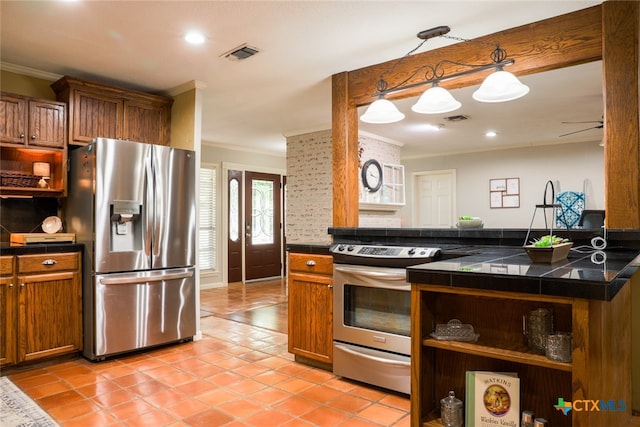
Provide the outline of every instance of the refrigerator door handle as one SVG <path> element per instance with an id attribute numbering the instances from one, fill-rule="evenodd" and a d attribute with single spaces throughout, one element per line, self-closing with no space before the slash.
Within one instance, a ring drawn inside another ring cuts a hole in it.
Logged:
<path id="1" fill-rule="evenodd" d="M 131 277 L 119 278 L 101 278 L 99 283 L 106 285 L 137 284 L 143 282 L 153 282 L 169 280 L 181 279 L 191 277 L 193 276 L 193 271 L 186 272 L 172 273 L 156 276 Z"/>

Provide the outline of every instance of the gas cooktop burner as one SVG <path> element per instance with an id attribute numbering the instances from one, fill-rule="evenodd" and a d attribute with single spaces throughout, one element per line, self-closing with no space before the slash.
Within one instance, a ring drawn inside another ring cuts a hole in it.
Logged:
<path id="1" fill-rule="evenodd" d="M 441 248 L 429 247 L 386 246 L 373 245 L 351 244 L 335 244 L 330 249 L 331 253 L 350 257 L 363 258 L 390 259 L 414 259 L 425 262 L 439 257 L 441 252 Z"/>

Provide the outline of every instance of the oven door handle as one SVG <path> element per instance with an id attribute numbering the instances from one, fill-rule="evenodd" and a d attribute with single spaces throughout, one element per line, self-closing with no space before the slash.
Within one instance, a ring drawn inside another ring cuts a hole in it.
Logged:
<path id="1" fill-rule="evenodd" d="M 355 351 L 345 346 L 338 344 L 334 344 L 336 348 L 340 349 L 340 350 L 353 355 L 371 360 L 389 365 L 404 367 L 410 367 L 412 363 L 402 361 L 394 360 L 378 357 L 371 355 Z"/>
<path id="2" fill-rule="evenodd" d="M 379 271 L 358 267 L 338 266 L 334 266 L 335 271 L 350 274 L 356 276 L 380 279 L 387 280 L 397 280 L 406 281 L 406 271 L 403 269 L 389 269 L 385 271 Z"/>

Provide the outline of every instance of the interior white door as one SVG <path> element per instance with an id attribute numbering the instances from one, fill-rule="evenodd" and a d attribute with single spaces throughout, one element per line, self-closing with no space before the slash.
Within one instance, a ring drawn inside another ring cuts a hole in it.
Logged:
<path id="1" fill-rule="evenodd" d="M 421 172 L 414 174 L 414 198 L 414 217 L 413 222 L 417 228 L 449 228 L 455 225 L 455 202 L 456 198 L 455 189 L 456 177 L 455 170 L 442 170 L 438 171 Z"/>

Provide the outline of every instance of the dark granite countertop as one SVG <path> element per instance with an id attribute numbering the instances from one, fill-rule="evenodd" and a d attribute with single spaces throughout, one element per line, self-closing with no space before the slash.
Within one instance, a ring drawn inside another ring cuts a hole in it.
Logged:
<path id="1" fill-rule="evenodd" d="M 14 255 L 35 254 L 58 253 L 83 251 L 84 245 L 77 243 L 57 243 L 35 244 L 31 244 L 19 246 L 12 246 L 8 243 L 0 243 L 0 255 Z"/>
<path id="2" fill-rule="evenodd" d="M 287 244 L 285 249 L 289 252 L 296 253 L 327 255 L 332 255 L 329 251 L 330 245 L 312 244 Z"/>
<path id="3" fill-rule="evenodd" d="M 508 291 L 610 301 L 640 267 L 640 230 L 634 229 L 569 229 L 553 229 L 554 234 L 570 239 L 582 253 L 572 250 L 566 260 L 551 264 L 532 263 L 522 246 L 529 232 L 530 239 L 549 233 L 545 230 L 511 229 L 433 229 L 332 227 L 327 230 L 336 243 L 362 243 L 388 245 L 406 245 L 441 247 L 443 251 L 443 260 L 407 268 L 408 282 L 501 291 Z M 606 238 L 607 244 L 606 249 L 592 258 L 591 240 L 595 237 Z"/>
<path id="4" fill-rule="evenodd" d="M 627 281 L 640 267 L 640 251 L 626 248 L 613 248 L 595 252 L 590 248 L 579 249 L 585 253 L 571 251 L 567 259 L 551 264 L 533 263 L 522 247 L 474 246 L 469 255 L 406 268 L 408 282 L 480 289 L 506 291 L 610 301 Z"/>

